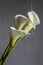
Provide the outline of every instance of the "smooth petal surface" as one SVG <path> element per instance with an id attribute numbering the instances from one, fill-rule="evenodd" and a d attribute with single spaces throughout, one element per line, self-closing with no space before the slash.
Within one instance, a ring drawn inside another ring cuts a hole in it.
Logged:
<path id="1" fill-rule="evenodd" d="M 30 32 L 32 29 L 34 27 L 32 23 L 30 22 L 25 28 L 24 30 L 27 32 Z"/>
<path id="2" fill-rule="evenodd" d="M 30 19 L 34 26 L 39 25 L 40 24 L 40 20 L 37 14 L 32 10 L 33 11 L 28 12 L 28 15 Z"/>
<path id="3" fill-rule="evenodd" d="M 29 20 L 30 18 L 30 23 L 25 27 L 25 31 L 29 32 L 33 27 L 35 29 L 37 25 L 41 24 L 40 23 L 40 20 L 38 16 L 34 11 L 30 11 L 29 13 L 28 11 Z"/>
<path id="4" fill-rule="evenodd" d="M 15 36 L 21 35 L 25 35 L 27 33 L 23 30 L 17 30 L 13 27 L 10 27 L 11 29 L 12 36 L 17 37 Z"/>
<path id="5" fill-rule="evenodd" d="M 9 27 L 11 28 L 11 38 L 10 36 L 13 46 L 14 44 L 14 42 L 19 38 L 21 38 L 25 36 L 26 34 L 26 32 L 22 30 L 17 30 L 13 27 Z"/>
<path id="6" fill-rule="evenodd" d="M 29 22 L 29 19 L 26 17 L 22 15 L 16 15 L 15 17 L 16 25 L 16 29 L 21 30 L 26 23 Z"/>

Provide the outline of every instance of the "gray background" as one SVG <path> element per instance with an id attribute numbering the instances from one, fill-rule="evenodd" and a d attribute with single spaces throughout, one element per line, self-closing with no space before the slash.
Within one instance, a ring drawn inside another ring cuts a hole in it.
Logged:
<path id="1" fill-rule="evenodd" d="M 31 35 L 29 37 L 25 37 L 25 38 L 21 40 L 12 53 L 9 58 L 6 64 L 7 65 L 43 65 L 43 0 L 32 0 L 32 8 L 39 16 L 41 22 L 39 26 L 37 26 L 37 29 L 31 32 Z M 29 0 L 0 0 L 0 57 L 1 57 L 5 49 L 9 42 L 10 27 L 11 26 L 15 26 L 15 21 L 14 16 L 17 14 L 21 14 L 27 16 L 27 12 L 30 11 L 31 7 L 31 1 Z"/>

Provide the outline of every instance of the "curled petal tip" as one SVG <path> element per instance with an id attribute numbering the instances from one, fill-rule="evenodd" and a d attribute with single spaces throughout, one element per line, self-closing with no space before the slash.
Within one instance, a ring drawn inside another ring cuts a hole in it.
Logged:
<path id="1" fill-rule="evenodd" d="M 38 16 L 34 11 L 30 11 L 29 13 L 28 11 L 28 15 L 31 21 L 35 26 L 40 24 L 40 20 Z"/>
<path id="2" fill-rule="evenodd" d="M 17 29 L 13 27 L 9 27 L 11 28 L 10 29 L 15 30 Z"/>
<path id="3" fill-rule="evenodd" d="M 19 14 L 15 16 L 15 20 L 16 19 L 19 17 L 28 18 L 22 15 Z"/>

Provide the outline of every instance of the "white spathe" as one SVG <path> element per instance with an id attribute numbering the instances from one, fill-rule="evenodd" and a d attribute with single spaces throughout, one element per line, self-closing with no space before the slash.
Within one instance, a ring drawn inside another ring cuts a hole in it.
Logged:
<path id="1" fill-rule="evenodd" d="M 12 34 L 13 35 L 17 36 L 20 35 L 24 35 L 31 34 L 23 30 L 18 30 L 14 27 L 10 27 L 10 28 L 12 31 L 11 30 Z"/>
<path id="2" fill-rule="evenodd" d="M 31 21 L 34 25 L 35 26 L 40 24 L 40 20 L 37 14 L 36 15 L 36 11 L 35 13 L 32 9 L 32 11 L 28 12 L 28 15 Z"/>

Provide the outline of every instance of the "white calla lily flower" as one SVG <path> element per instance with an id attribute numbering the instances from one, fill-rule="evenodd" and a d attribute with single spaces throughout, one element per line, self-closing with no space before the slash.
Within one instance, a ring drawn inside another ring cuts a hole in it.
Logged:
<path id="1" fill-rule="evenodd" d="M 28 15 L 32 23 L 35 27 L 40 24 L 40 20 L 37 14 L 32 10 L 33 11 L 28 12 Z"/>
<path id="2" fill-rule="evenodd" d="M 26 23 L 29 22 L 28 18 L 23 15 L 16 15 L 15 18 L 16 25 L 16 29 L 20 29 L 19 30 L 23 28 L 23 25 L 24 27 Z"/>
<path id="3" fill-rule="evenodd" d="M 12 35 L 16 35 L 13 37 L 20 35 L 26 35 L 30 33 L 25 32 L 27 31 L 21 30 L 17 30 L 16 28 L 12 27 L 10 27 L 12 31 Z"/>
<path id="4" fill-rule="evenodd" d="M 28 35 L 30 34 L 23 30 L 17 30 L 16 28 L 12 27 L 10 27 L 11 31 L 11 37 L 10 35 L 12 44 L 14 47 L 14 45 L 16 41 L 16 40 L 20 38 L 20 39 L 27 35 L 28 33 Z"/>

